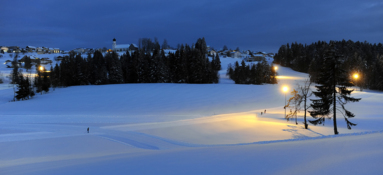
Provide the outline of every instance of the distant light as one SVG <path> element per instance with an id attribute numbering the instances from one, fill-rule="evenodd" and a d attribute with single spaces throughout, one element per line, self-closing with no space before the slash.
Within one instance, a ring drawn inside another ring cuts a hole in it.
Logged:
<path id="1" fill-rule="evenodd" d="M 278 70 L 278 67 L 276 66 L 274 66 L 275 71 Z"/>
<path id="2" fill-rule="evenodd" d="M 44 67 L 40 66 L 39 70 L 40 69 L 42 72 L 44 69 Z"/>

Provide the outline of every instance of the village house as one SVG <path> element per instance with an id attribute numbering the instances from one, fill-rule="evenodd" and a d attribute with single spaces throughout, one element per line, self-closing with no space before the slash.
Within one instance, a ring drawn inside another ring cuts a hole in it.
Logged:
<path id="1" fill-rule="evenodd" d="M 9 49 L 8 47 L 4 46 L 3 45 L 0 49 L 2 51 L 5 53 L 7 53 Z"/>
<path id="2" fill-rule="evenodd" d="M 217 52 L 216 54 L 216 51 L 212 50 L 209 50 L 208 53 L 209 56 L 214 56 L 212 55 L 216 56 Z"/>
<path id="3" fill-rule="evenodd" d="M 36 47 L 32 46 L 26 46 L 26 51 L 29 52 L 36 52 Z"/>
<path id="4" fill-rule="evenodd" d="M 61 56 L 54 57 L 54 60 L 57 61 L 62 61 L 63 59 L 63 57 L 62 56 Z"/>
<path id="5" fill-rule="evenodd" d="M 51 59 L 50 61 L 49 58 L 41 58 L 40 63 L 40 64 L 44 65 L 52 63 Z"/>
<path id="6" fill-rule="evenodd" d="M 37 48 L 36 49 L 36 53 L 39 54 L 44 54 L 46 50 L 44 47 L 39 47 Z"/>
<path id="7" fill-rule="evenodd" d="M 53 53 L 60 53 L 60 49 L 58 48 L 53 48 Z"/>
<path id="8" fill-rule="evenodd" d="M 257 52 L 256 51 L 255 55 L 263 55 L 265 58 L 266 54 L 265 52 L 259 52 L 261 51 Z"/>
<path id="9" fill-rule="evenodd" d="M 256 54 L 253 56 L 248 58 L 244 58 L 246 59 L 244 60 L 248 62 L 261 61 L 265 59 L 265 56 L 262 54 Z"/>
<path id="10" fill-rule="evenodd" d="M 14 53 L 15 50 L 19 50 L 19 47 L 17 46 L 9 46 L 8 49 L 13 51 Z"/>
<path id="11" fill-rule="evenodd" d="M 241 58 L 242 56 L 242 54 L 241 53 L 237 51 L 232 51 L 234 52 L 230 52 L 230 57 L 235 58 Z"/>

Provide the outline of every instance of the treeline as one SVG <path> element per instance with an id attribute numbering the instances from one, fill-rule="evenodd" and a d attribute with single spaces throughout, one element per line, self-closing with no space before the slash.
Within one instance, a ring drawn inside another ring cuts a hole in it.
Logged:
<path id="1" fill-rule="evenodd" d="M 354 42 L 350 40 L 347 41 L 344 40 L 340 41 L 332 41 L 335 47 L 336 53 L 342 56 L 342 67 L 350 77 L 350 81 L 354 81 L 354 83 L 362 88 L 368 88 L 378 90 L 383 90 L 383 46 L 381 43 L 377 44 L 373 44 L 366 42 Z M 330 45 L 324 41 L 319 41 L 309 45 L 298 43 L 287 44 L 280 47 L 274 58 L 274 62 L 301 72 L 309 73 L 311 81 L 318 82 L 318 78 L 324 59 L 324 52 Z M 359 79 L 352 79 L 351 75 L 358 72 L 359 76 Z"/>
<path id="2" fill-rule="evenodd" d="M 261 84 L 266 83 L 273 84 L 277 84 L 276 73 L 274 66 L 270 66 L 264 59 L 262 62 L 258 62 L 257 64 L 246 65 L 244 61 L 241 62 L 241 65 L 239 65 L 238 60 L 233 67 L 231 64 L 228 65 L 227 74 L 230 78 L 230 79 L 234 80 L 236 84 Z"/>
<path id="3" fill-rule="evenodd" d="M 211 62 L 206 56 L 206 44 L 204 39 L 199 39 L 193 48 L 188 45 L 183 46 L 174 53 L 166 53 L 158 48 L 154 48 L 153 52 L 150 52 L 146 49 L 141 49 L 131 54 L 127 52 L 120 57 L 114 52 L 108 53 L 104 56 L 99 52 L 95 52 L 92 57 L 89 53 L 85 60 L 80 54 L 77 55 L 71 54 L 63 59 L 60 65 L 56 65 L 52 70 L 51 74 L 52 84 L 55 87 L 63 87 L 77 85 L 92 85 L 109 84 L 132 83 L 218 83 L 218 72 L 220 69 L 220 62 L 219 57 L 214 57 Z"/>

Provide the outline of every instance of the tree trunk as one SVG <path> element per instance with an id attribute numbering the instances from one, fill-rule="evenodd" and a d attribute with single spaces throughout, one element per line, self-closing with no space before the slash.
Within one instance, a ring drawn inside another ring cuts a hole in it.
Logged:
<path id="1" fill-rule="evenodd" d="M 307 100 L 305 96 L 304 105 L 304 121 L 305 129 L 308 129 L 308 125 L 306 119 L 306 109 L 307 111 L 306 106 L 306 100 Z"/>
<path id="2" fill-rule="evenodd" d="M 337 129 L 336 114 L 336 91 L 334 91 L 333 96 L 333 100 L 334 98 L 333 103 L 333 115 L 334 129 L 334 134 L 337 135 L 338 133 Z"/>
<path id="3" fill-rule="evenodd" d="M 334 85 L 333 90 L 333 118 L 334 130 L 334 134 L 337 135 L 338 133 L 337 129 L 336 116 L 336 88 L 335 73 L 336 72 L 334 67 L 333 72 L 334 73 L 333 76 L 334 76 L 333 79 L 333 87 Z"/>

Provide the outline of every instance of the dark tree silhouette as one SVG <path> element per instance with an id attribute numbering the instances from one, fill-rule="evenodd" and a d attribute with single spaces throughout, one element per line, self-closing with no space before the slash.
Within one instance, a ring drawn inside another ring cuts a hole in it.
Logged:
<path id="1" fill-rule="evenodd" d="M 315 125 L 324 123 L 326 117 L 328 117 L 332 114 L 334 129 L 334 134 L 338 134 L 337 126 L 337 122 L 336 118 L 337 110 L 342 113 L 344 117 L 347 124 L 348 129 L 351 129 L 351 126 L 357 126 L 353 123 L 348 120 L 348 118 L 356 117 L 353 113 L 345 109 L 344 105 L 350 102 L 357 102 L 361 100 L 360 98 L 349 97 L 353 90 L 349 90 L 347 87 L 354 85 L 350 81 L 347 75 L 345 70 L 341 68 L 342 63 L 341 56 L 337 54 L 336 49 L 332 41 L 325 52 L 324 57 L 324 62 L 321 73 L 319 77 L 319 85 L 316 85 L 317 91 L 313 92 L 315 96 L 319 97 L 319 99 L 313 99 L 311 105 L 313 109 L 312 111 L 309 111 L 311 116 L 317 120 L 308 121 Z"/>

